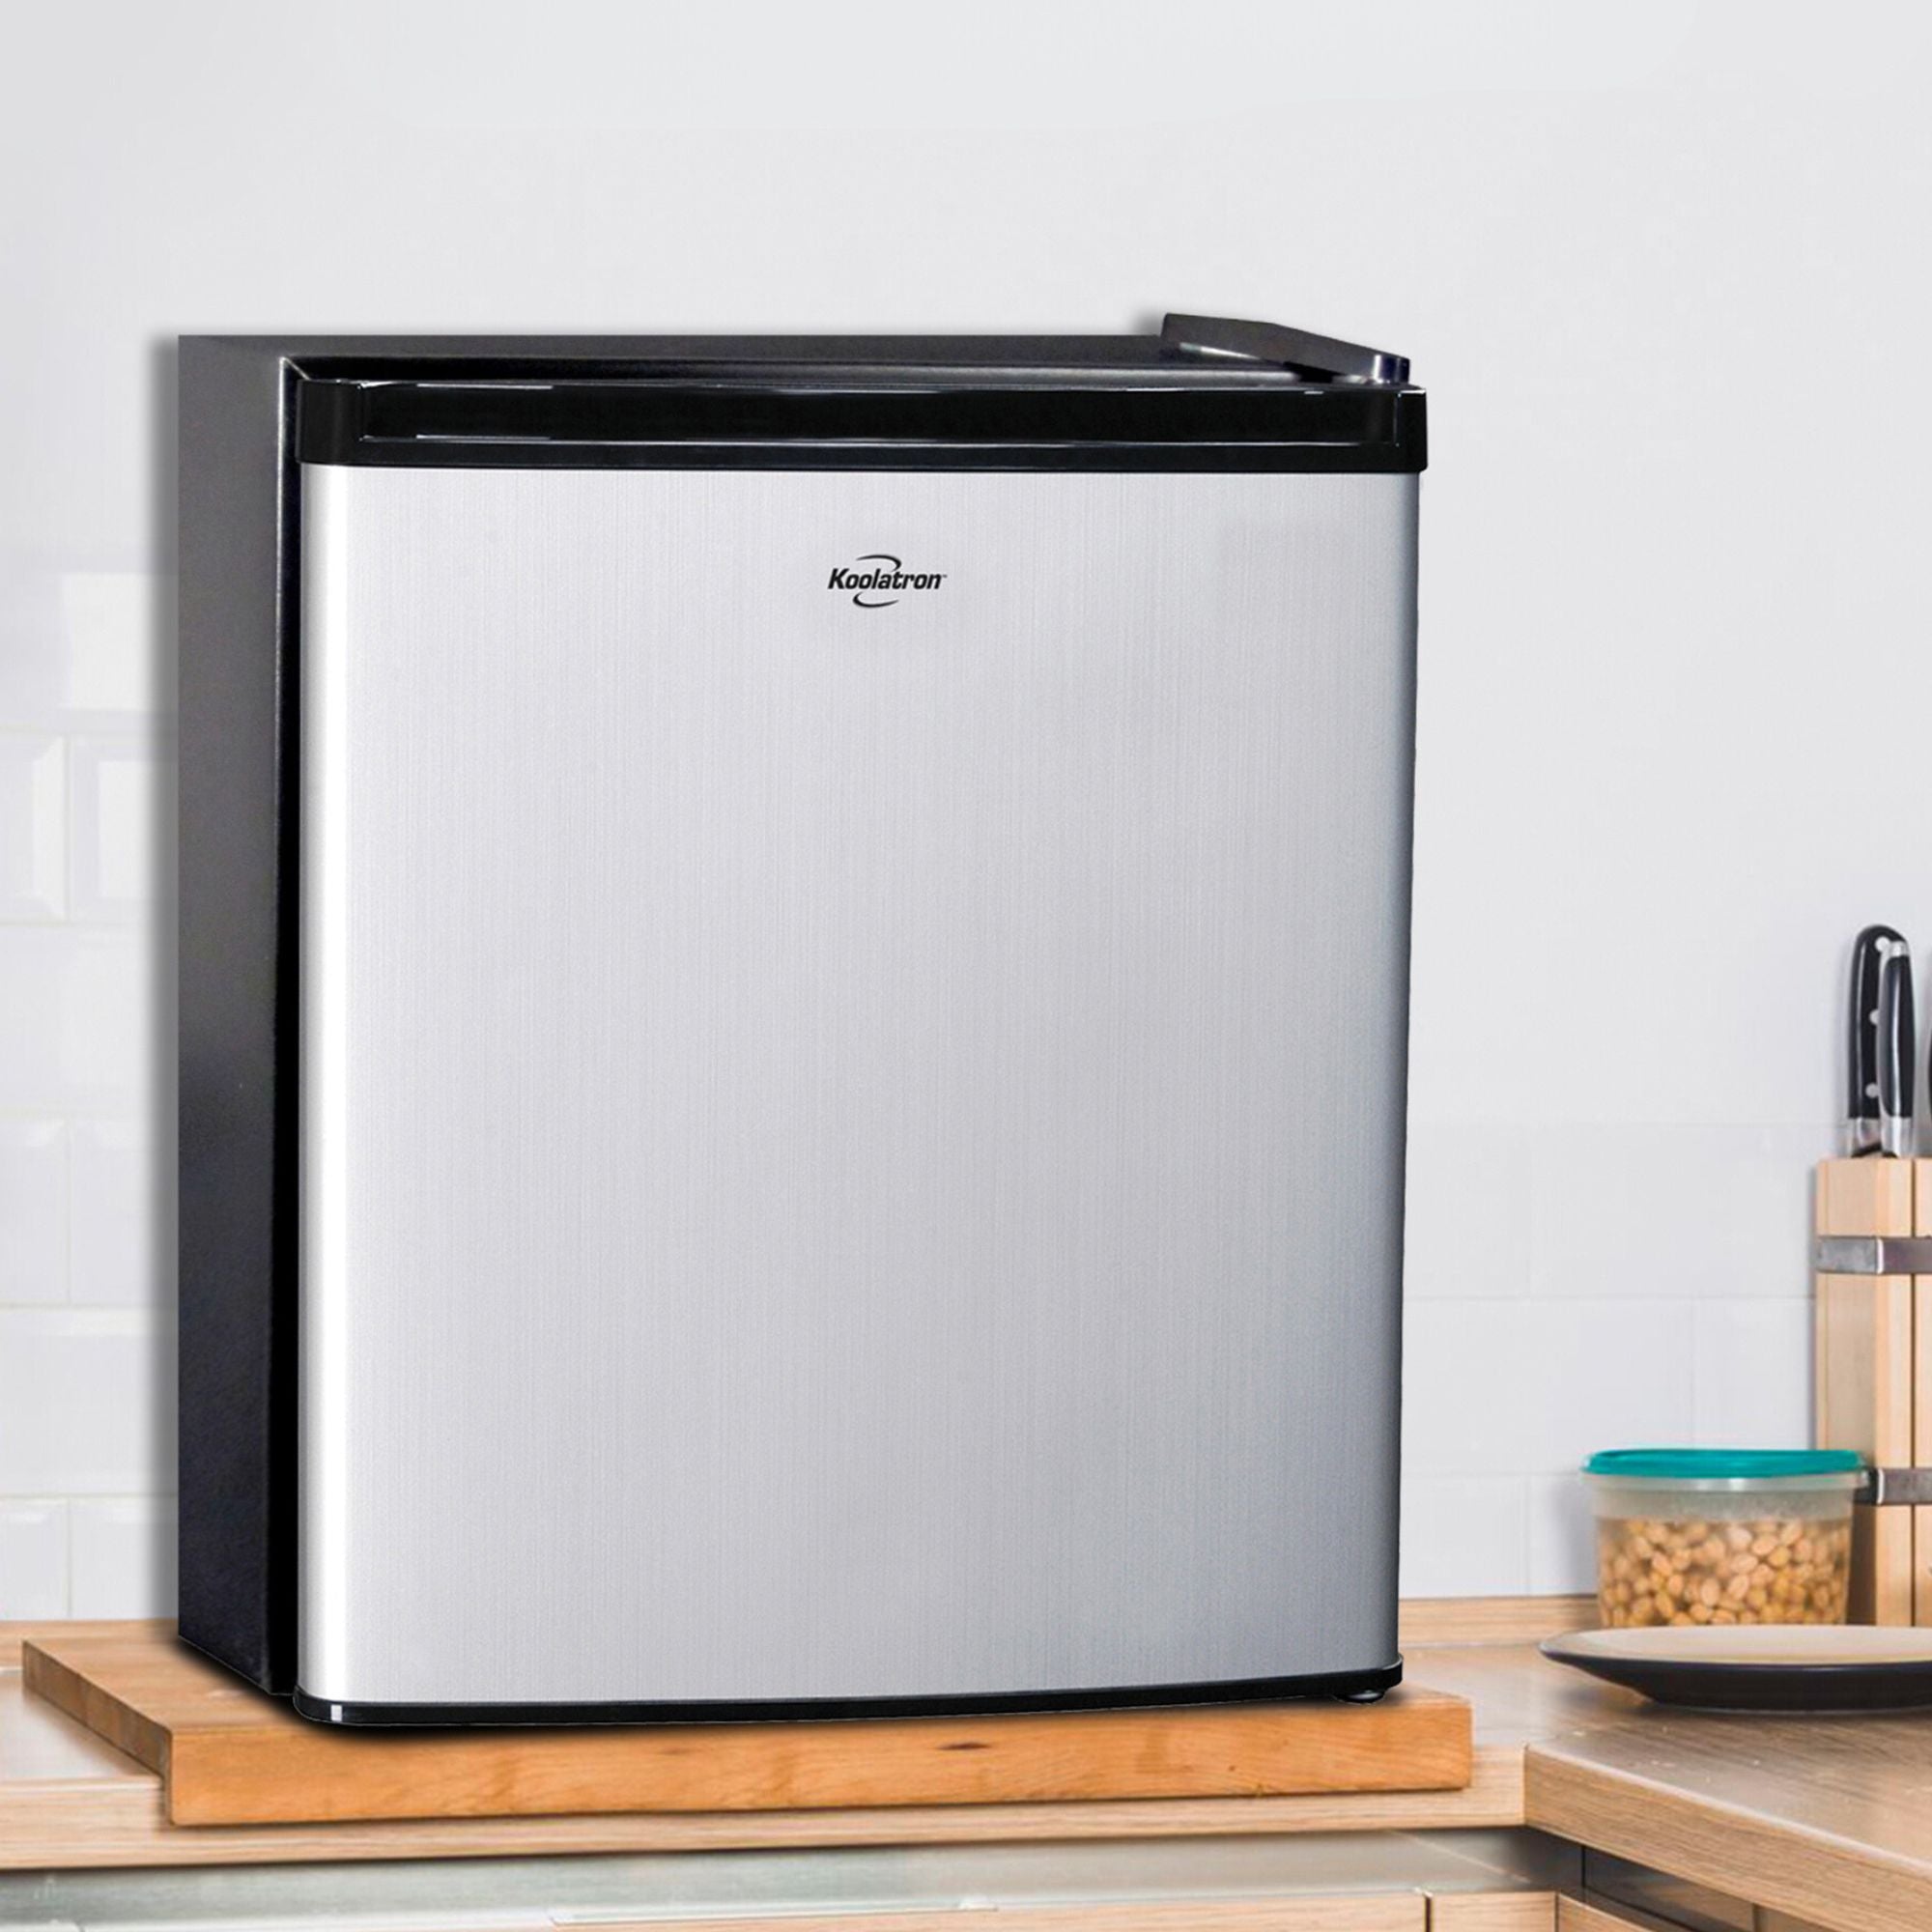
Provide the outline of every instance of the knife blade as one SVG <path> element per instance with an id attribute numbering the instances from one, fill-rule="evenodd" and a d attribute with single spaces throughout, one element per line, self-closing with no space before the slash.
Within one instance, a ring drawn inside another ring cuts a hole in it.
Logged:
<path id="1" fill-rule="evenodd" d="M 1881 968 L 1878 1032 L 1878 1068 L 1880 1152 L 1888 1156 L 1911 1157 L 1914 1138 L 1914 1087 L 1917 1048 L 1911 953 L 1902 940 L 1890 952 Z"/>
<path id="2" fill-rule="evenodd" d="M 1889 925 L 1873 924 L 1859 932 L 1853 954 L 1848 1013 L 1847 1067 L 1847 1118 L 1849 1151 L 1855 1155 L 1874 1154 L 1880 1151 L 1879 1036 L 1879 998 L 1882 968 L 1893 946 L 1903 946 L 1902 936 Z"/>

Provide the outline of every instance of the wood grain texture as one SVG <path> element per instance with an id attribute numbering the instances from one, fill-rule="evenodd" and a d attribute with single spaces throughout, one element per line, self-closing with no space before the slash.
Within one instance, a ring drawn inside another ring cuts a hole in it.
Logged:
<path id="1" fill-rule="evenodd" d="M 1888 1465 L 1911 1463 L 1914 1446 L 1914 1314 L 1911 1277 L 1822 1274 L 1815 1275 L 1814 1433 L 1820 1446 L 1853 1450 L 1867 1461 Z M 1911 1624 L 1914 1605 L 1914 1510 L 1856 1508 L 1849 1621 L 1891 1626 Z"/>
<path id="2" fill-rule="evenodd" d="M 0 1793 L 0 1870 L 238 1865 L 604 1854 L 703 1852 L 1297 1834 L 1509 1829 L 1524 1822 L 1520 1747 L 1480 1753 L 1471 1785 L 1454 1792 L 1037 1804 L 865 1807 L 837 1811 L 621 1814 L 297 1825 L 179 1828 L 168 1819 L 160 1779 L 152 1772 L 94 1782 L 39 1783 Z"/>
<path id="3" fill-rule="evenodd" d="M 1915 1276 L 1911 1283 L 1913 1344 L 1912 1398 L 1912 1463 L 1918 1467 L 1932 1463 L 1932 1275 Z M 1917 1626 L 1932 1625 L 1932 1507 L 1918 1507 L 1898 1513 L 1910 1515 L 1913 1523 L 1912 1546 L 1913 1576 L 1911 1619 Z"/>
<path id="4" fill-rule="evenodd" d="M 1894 1932 L 1932 1924 L 1932 1811 L 1923 1795 L 1932 1780 L 1932 1728 L 1920 1718 L 1801 1719 L 1696 1717 L 1652 1708 L 1527 1747 L 1525 1810 L 1529 1825 L 1840 1932 Z"/>
<path id="5" fill-rule="evenodd" d="M 0 1620 L 0 1671 L 21 1668 L 23 1645 L 39 1637 L 63 1638 L 73 1636 L 172 1636 L 177 1629 L 174 1619 L 108 1620 Z"/>
<path id="6" fill-rule="evenodd" d="M 1288 1896 L 1250 1900 L 1103 1903 L 1036 1908 L 1001 1907 L 982 1916 L 995 1919 L 1000 1932 L 1430 1932 L 1429 1904 L 1417 1891 Z M 678 1919 L 597 1920 L 599 1932 L 956 1932 L 981 1914 L 957 1908 L 917 1912 Z"/>
<path id="7" fill-rule="evenodd" d="M 1832 1932 L 1897 1932 L 1932 1922 L 1932 1719 L 1734 1719 L 1666 1713 L 1538 1658 L 1529 1647 L 1459 1645 L 1410 1655 L 1411 1671 L 1471 1699 L 1479 1742 L 1473 1784 L 1458 1792 L 753 1812 L 621 1814 L 180 1829 L 167 1822 L 158 1777 L 20 1688 L 19 1675 L 0 1672 L 0 1865 L 8 1868 L 214 1864 L 552 1854 L 1113 1839 L 1310 1832 L 1423 1832 L 1525 1824 L 1761 1903 L 1764 1927 L 1788 1921 Z M 1600 1901 L 1558 1902 L 1558 1932 L 1627 1932 L 1644 1920 Z"/>
<path id="8" fill-rule="evenodd" d="M 1932 1275 L 1920 1275 L 1913 1279 L 1913 1462 L 1918 1467 L 1932 1464 Z M 1932 1506 L 1913 1509 L 1913 1622 L 1921 1626 L 1932 1625 Z M 1911 1162 L 1913 1187 L 1912 1225 L 1915 1235 L 1932 1234 L 1932 1160 L 1920 1159 Z"/>
<path id="9" fill-rule="evenodd" d="M 1405 1599 L 1400 1605 L 1399 1639 L 1404 1652 L 1422 1646 L 1536 1643 L 1548 1636 L 1598 1626 L 1598 1604 L 1594 1594 L 1555 1594 L 1528 1597 Z"/>
<path id="10" fill-rule="evenodd" d="M 1918 1163 L 1877 1157 L 1829 1159 L 1818 1163 L 1814 1205 L 1815 1232 L 1820 1236 L 1909 1235 L 1914 1232 L 1914 1190 Z"/>
<path id="11" fill-rule="evenodd" d="M 1557 1897 L 1554 1923 L 1556 1932 L 1651 1932 L 1661 1922 L 1618 1906 L 1563 1893 Z"/>
<path id="12" fill-rule="evenodd" d="M 23 1650 L 27 1687 L 164 1777 L 172 1823 L 223 1825 L 628 1812 L 699 1812 L 1437 1790 L 1465 1787 L 1472 1774 L 1472 1719 L 1462 1697 L 1406 1686 L 1375 1706 L 1324 1702 L 958 1719 L 374 1734 L 310 1724 L 170 1639 L 136 1635 L 33 1639 Z"/>
<path id="13" fill-rule="evenodd" d="M 41 1698 L 25 1693 L 21 1671 L 0 1669 L 0 1869 L 212 1865 L 555 1855 L 1068 1841 L 1492 1829 L 1522 1824 L 1522 1750 L 1508 1727 L 1522 1699 L 1497 1696 L 1467 1788 L 1439 1792 L 1037 1804 L 860 1807 L 839 1811 L 617 1814 L 303 1825 L 178 1828 L 168 1821 L 160 1778 Z M 1465 1647 L 1423 1656 L 1458 1672 L 1458 1685 L 1515 1684 L 1527 1652 L 1502 1653 L 1516 1662 L 1482 1674 L 1483 1650 Z M 1588 1680 L 1548 1667 L 1540 1675 L 1589 1690 Z M 1539 1726 L 1562 1728 L 1558 1715 L 1539 1698 Z"/>
<path id="14" fill-rule="evenodd" d="M 1853 1449 L 1870 1461 L 1898 1465 L 1914 1461 L 1915 1307 L 1908 1277 L 1816 1276 L 1814 1435 L 1819 1446 Z M 1917 1171 L 1923 1163 L 1876 1158 L 1840 1159 L 1818 1163 L 1814 1213 L 1816 1234 L 1833 1236 L 1911 1235 L 1915 1230 Z M 1853 1564 L 1848 1621 L 1891 1626 L 1912 1624 L 1918 1609 L 1917 1510 L 1880 1510 L 1860 1506 L 1855 1512 Z"/>
<path id="15" fill-rule="evenodd" d="M 1432 1893 L 1429 1897 L 1429 1932 L 1555 1932 L 1556 1894 L 1548 1891 L 1519 1890 L 1459 1893 Z"/>
<path id="16" fill-rule="evenodd" d="M 1448 1645 L 1415 1652 L 1409 1663 L 1435 1687 L 1465 1698 L 1471 1707 L 1478 1750 L 1521 1746 L 1538 1740 L 1558 1737 L 1618 1716 L 1642 1712 L 1645 1702 L 1639 1695 L 1543 1659 L 1533 1645 Z"/>
<path id="17" fill-rule="evenodd" d="M 1932 1459 L 1932 1278 L 1819 1276 L 1817 1280 L 1817 1439 L 1822 1446 L 1852 1448 L 1880 1463 L 1923 1464 Z M 1856 1512 L 1851 1622 L 1932 1624 L 1932 1509 L 1861 1509 Z M 1932 1160 L 1826 1160 L 1817 1167 L 1816 1232 L 1823 1236 L 1932 1234 Z"/>

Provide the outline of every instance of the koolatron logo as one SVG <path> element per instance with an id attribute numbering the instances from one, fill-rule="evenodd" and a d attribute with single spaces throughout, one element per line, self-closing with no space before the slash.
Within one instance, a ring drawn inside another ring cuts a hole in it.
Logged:
<path id="1" fill-rule="evenodd" d="M 936 590 L 946 580 L 946 573 L 905 571 L 901 558 L 888 554 L 866 554 L 849 565 L 832 569 L 827 589 L 851 593 L 851 601 L 861 609 L 882 609 L 897 603 L 904 592 Z"/>

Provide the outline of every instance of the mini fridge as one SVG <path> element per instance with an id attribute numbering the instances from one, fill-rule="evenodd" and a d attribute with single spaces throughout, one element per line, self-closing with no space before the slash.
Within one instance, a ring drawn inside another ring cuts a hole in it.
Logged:
<path id="1" fill-rule="evenodd" d="M 1400 1298 L 1421 397 L 1400 357 L 1268 325 L 1178 316 L 1145 337 L 538 340 L 189 338 L 182 346 L 181 1634 L 335 1723 L 565 1722 L 1087 1707 L 1379 1692 L 1395 1682 Z"/>

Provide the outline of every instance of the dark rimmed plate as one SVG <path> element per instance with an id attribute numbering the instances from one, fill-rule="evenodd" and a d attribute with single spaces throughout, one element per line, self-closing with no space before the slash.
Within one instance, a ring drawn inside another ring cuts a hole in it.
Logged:
<path id="1" fill-rule="evenodd" d="M 1586 1631 L 1544 1640 L 1542 1654 L 1666 1705 L 1710 1711 L 1834 1714 L 1932 1709 L 1932 1630 L 1834 1626 L 1703 1627 Z"/>

